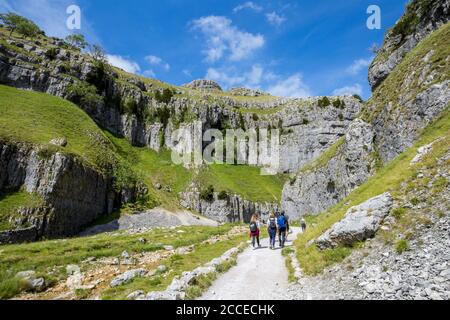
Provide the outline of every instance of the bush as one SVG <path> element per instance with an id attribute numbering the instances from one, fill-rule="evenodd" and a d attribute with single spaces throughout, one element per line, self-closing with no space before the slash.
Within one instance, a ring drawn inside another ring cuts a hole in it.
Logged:
<path id="1" fill-rule="evenodd" d="M 174 95 L 174 93 L 169 89 L 167 88 L 163 90 L 162 94 L 161 95 L 160 91 L 156 91 L 155 95 L 155 99 L 160 103 L 166 103 L 166 104 L 170 103 L 171 100 Z"/>
<path id="2" fill-rule="evenodd" d="M 89 85 L 83 82 L 78 82 L 68 87 L 66 94 L 68 99 L 69 100 L 81 106 L 86 107 L 91 107 L 89 108 L 95 107 L 103 101 L 103 98 L 97 93 L 97 89 L 93 85 Z"/>
<path id="3" fill-rule="evenodd" d="M 201 191 L 200 194 L 200 199 L 206 201 L 210 202 L 214 200 L 214 187 L 211 185 Z"/>
<path id="4" fill-rule="evenodd" d="M 320 107 L 326 107 L 331 105 L 331 103 L 329 99 L 327 98 L 329 97 L 324 97 L 318 101 L 319 108 Z"/>
<path id="5" fill-rule="evenodd" d="M 363 103 L 364 101 L 361 96 L 360 96 L 356 94 L 352 96 L 354 97 L 353 98 L 357 99 L 360 103 Z"/>
<path id="6" fill-rule="evenodd" d="M 218 195 L 218 199 L 221 200 L 228 200 L 229 196 L 227 192 L 225 191 L 221 191 Z"/>
<path id="7" fill-rule="evenodd" d="M 68 43 L 72 46 L 79 49 L 84 49 L 86 48 L 88 44 L 85 40 L 84 36 L 81 34 L 73 34 L 66 37 L 65 40 Z"/>
<path id="8" fill-rule="evenodd" d="M 409 245 L 407 241 L 403 239 L 402 239 L 396 242 L 395 249 L 398 254 L 401 254 L 409 249 Z"/>
<path id="9" fill-rule="evenodd" d="M 252 117 L 254 121 L 258 121 L 259 119 L 259 117 L 255 112 L 252 116 Z"/>
<path id="10" fill-rule="evenodd" d="M 53 61 L 54 60 L 55 60 L 59 52 L 59 49 L 55 47 L 53 47 L 49 49 L 45 52 L 45 55 L 48 59 Z"/>
<path id="11" fill-rule="evenodd" d="M 345 106 L 345 102 L 343 100 L 339 99 L 338 99 L 334 101 L 333 100 L 333 105 L 336 109 L 337 108 L 343 109 Z"/>
<path id="12" fill-rule="evenodd" d="M 127 114 L 137 114 L 138 112 L 138 106 L 135 100 L 131 98 L 126 98 L 122 105 L 122 111 Z"/>
<path id="13" fill-rule="evenodd" d="M 302 122 L 303 125 L 308 125 L 310 122 L 308 119 L 304 118 Z"/>

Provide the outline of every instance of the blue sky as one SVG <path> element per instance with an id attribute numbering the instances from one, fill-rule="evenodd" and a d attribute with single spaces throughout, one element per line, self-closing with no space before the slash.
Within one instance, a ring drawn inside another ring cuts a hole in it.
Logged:
<path id="1" fill-rule="evenodd" d="M 369 49 L 374 43 L 381 45 L 386 31 L 402 16 L 407 0 L 321 0 L 275 1 L 173 0 L 150 1 L 146 0 L 0 0 L 0 12 L 14 11 L 35 21 L 50 35 L 62 37 L 72 32 L 66 28 L 67 7 L 74 3 L 81 8 L 81 31 L 90 42 L 100 44 L 107 52 L 112 63 L 129 71 L 180 85 L 199 78 L 208 78 L 218 81 L 225 89 L 237 86 L 245 86 L 265 90 L 277 95 L 299 97 L 313 95 L 324 95 L 357 93 L 367 98 L 371 95 L 367 80 L 367 70 L 373 55 Z M 369 5 L 377 5 L 381 8 L 382 28 L 378 30 L 369 30 L 365 23 L 369 16 L 366 12 Z"/>

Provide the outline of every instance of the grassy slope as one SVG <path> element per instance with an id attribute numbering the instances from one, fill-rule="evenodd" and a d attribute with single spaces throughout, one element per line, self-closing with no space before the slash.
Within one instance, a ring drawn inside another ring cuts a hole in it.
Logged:
<path id="1" fill-rule="evenodd" d="M 331 250 L 319 251 L 315 245 L 307 246 L 309 241 L 317 238 L 334 224 L 342 219 L 349 208 L 362 203 L 367 200 L 388 191 L 396 197 L 402 183 L 412 176 L 416 175 L 417 168 L 409 165 L 416 154 L 418 147 L 431 143 L 440 137 L 445 137 L 445 139 L 436 144 L 431 155 L 427 158 L 431 162 L 427 164 L 431 166 L 435 164 L 437 158 L 450 148 L 450 113 L 448 110 L 440 119 L 426 129 L 421 137 L 414 146 L 402 154 L 382 169 L 368 181 L 339 203 L 324 213 L 316 217 L 311 217 L 309 220 L 310 227 L 305 234 L 300 236 L 295 242 L 298 252 L 298 259 L 303 269 L 306 274 L 316 274 L 322 271 L 326 267 L 336 262 L 339 262 L 351 252 L 351 248 L 339 248 Z"/>
<path id="2" fill-rule="evenodd" d="M 117 257 L 125 250 L 131 254 L 161 250 L 164 245 L 171 245 L 176 248 L 199 243 L 215 235 L 225 234 L 231 229 L 232 224 L 219 227 L 181 227 L 174 231 L 168 229 L 154 230 L 144 234 L 130 235 L 122 232 L 117 235 L 111 234 L 104 234 L 88 237 L 64 240 L 46 241 L 28 244 L 0 246 L 0 298 L 10 297 L 18 293 L 20 284 L 14 277 L 17 272 L 27 270 L 34 270 L 39 274 L 45 275 L 48 281 L 66 278 L 65 266 L 69 264 L 77 264 L 90 257 Z M 144 245 L 137 239 L 145 238 L 148 242 Z M 181 234 L 175 231 L 184 230 Z"/>
<path id="3" fill-rule="evenodd" d="M 0 85 L 0 139 L 17 142 L 25 142 L 38 145 L 48 145 L 51 139 L 65 137 L 68 142 L 67 146 L 60 150 L 78 156 L 93 166 L 97 166 L 99 148 L 110 156 L 114 153 L 113 147 L 103 133 L 89 116 L 75 105 L 65 100 L 46 94 L 21 90 L 6 86 Z M 100 147 L 98 141 L 103 143 Z"/>
<path id="4" fill-rule="evenodd" d="M 402 154 L 382 169 L 372 178 L 353 192 L 345 199 L 319 216 L 309 218 L 310 225 L 314 226 L 304 235 L 300 236 L 296 242 L 298 250 L 298 259 L 306 274 L 315 274 L 321 272 L 324 268 L 343 259 L 351 252 L 351 248 L 338 248 L 333 250 L 319 251 L 314 245 L 308 246 L 308 242 L 320 236 L 335 223 L 342 219 L 348 209 L 384 192 L 390 191 L 395 195 L 399 192 L 401 183 L 406 181 L 416 174 L 417 169 L 408 165 L 415 155 L 418 147 L 432 142 L 440 137 L 446 137 L 443 141 L 437 144 L 430 158 L 430 166 L 434 165 L 435 158 L 450 148 L 450 117 L 448 107 L 439 120 L 425 129 L 421 137 L 414 146 Z M 450 69 L 450 22 L 422 41 L 415 49 L 408 53 L 402 61 L 387 78 L 376 90 L 367 104 L 368 108 L 364 110 L 362 115 L 365 120 L 370 121 L 391 101 L 396 108 L 401 108 L 400 96 L 407 94 L 409 99 L 414 99 L 416 95 L 434 83 L 438 83 L 449 79 Z M 418 83 L 418 79 L 427 64 L 431 65 L 426 74 L 435 72 L 433 82 L 427 85 Z M 429 61 L 425 63 L 424 58 L 432 49 L 434 52 Z M 326 160 L 326 153 L 322 158 Z"/>
<path id="5" fill-rule="evenodd" d="M 12 229 L 8 219 L 20 208 L 33 208 L 41 206 L 43 204 L 43 200 L 38 195 L 34 194 L 30 194 L 26 192 L 22 191 L 13 192 L 4 194 L 0 194 L 0 231 Z"/>

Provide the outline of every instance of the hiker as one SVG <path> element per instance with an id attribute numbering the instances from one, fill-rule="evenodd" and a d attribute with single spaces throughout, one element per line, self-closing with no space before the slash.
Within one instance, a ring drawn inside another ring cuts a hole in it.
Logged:
<path id="1" fill-rule="evenodd" d="M 281 248 L 284 248 L 286 239 L 286 229 L 287 227 L 286 222 L 286 218 L 284 214 L 284 212 L 283 212 L 278 216 L 277 221 L 279 237 L 279 243 Z"/>
<path id="2" fill-rule="evenodd" d="M 303 233 L 305 232 L 307 227 L 305 219 L 302 217 L 300 224 L 301 225 L 302 233 Z"/>
<path id="3" fill-rule="evenodd" d="M 268 233 L 270 238 L 270 249 L 273 250 L 275 249 L 276 236 L 277 232 L 277 221 L 273 212 L 269 217 L 267 225 L 268 229 Z"/>
<path id="4" fill-rule="evenodd" d="M 260 241 L 260 231 L 258 218 L 256 214 L 254 214 L 251 219 L 250 226 L 250 236 L 252 240 L 252 244 L 254 249 L 256 248 L 256 242 L 259 248 L 260 246 L 261 248 Z"/>
<path id="5" fill-rule="evenodd" d="M 290 229 L 289 216 L 285 214 L 285 211 L 284 211 L 281 213 L 285 216 L 286 224 L 286 229 L 285 242 L 288 241 L 288 237 L 290 232 Z"/>

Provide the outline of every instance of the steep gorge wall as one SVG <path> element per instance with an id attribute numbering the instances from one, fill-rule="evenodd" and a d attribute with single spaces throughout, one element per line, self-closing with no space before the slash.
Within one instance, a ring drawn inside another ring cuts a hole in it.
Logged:
<path id="1" fill-rule="evenodd" d="M 72 156 L 60 153 L 48 154 L 41 152 L 39 148 L 23 144 L 15 144 L 0 142 L 0 190 L 2 191 L 22 189 L 27 192 L 39 195 L 46 202 L 42 207 L 33 209 L 21 208 L 10 220 L 17 230 L 30 225 L 36 228 L 36 236 L 54 237 L 75 235 L 85 226 L 103 214 L 111 213 L 116 206 L 128 201 L 134 201 L 146 191 L 133 188 L 128 190 L 114 191 L 113 179 L 91 168 Z"/>

